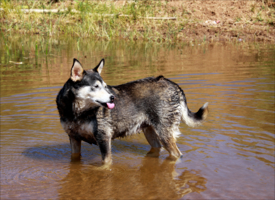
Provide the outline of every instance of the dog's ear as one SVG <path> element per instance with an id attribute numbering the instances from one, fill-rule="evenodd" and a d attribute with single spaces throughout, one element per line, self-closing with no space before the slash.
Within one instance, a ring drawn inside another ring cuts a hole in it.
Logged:
<path id="1" fill-rule="evenodd" d="M 103 58 L 99 63 L 93 70 L 94 71 L 100 74 L 103 68 L 105 62 Z"/>
<path id="2" fill-rule="evenodd" d="M 74 58 L 73 65 L 71 71 L 71 77 L 70 77 L 73 82 L 74 80 L 74 82 L 82 80 L 83 76 L 84 69 L 83 68 L 78 60 Z"/>

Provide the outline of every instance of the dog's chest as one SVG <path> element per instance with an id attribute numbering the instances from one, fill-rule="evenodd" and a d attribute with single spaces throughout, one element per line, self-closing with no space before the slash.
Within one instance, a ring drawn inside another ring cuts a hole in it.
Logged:
<path id="1" fill-rule="evenodd" d="M 68 134 L 72 136 L 78 134 L 82 137 L 86 137 L 85 138 L 89 137 L 93 137 L 94 127 L 93 123 L 91 122 L 86 122 L 82 123 L 76 122 L 61 122 L 63 128 Z"/>

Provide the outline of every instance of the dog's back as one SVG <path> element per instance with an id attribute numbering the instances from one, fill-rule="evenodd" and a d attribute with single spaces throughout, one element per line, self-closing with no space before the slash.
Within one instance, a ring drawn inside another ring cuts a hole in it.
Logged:
<path id="1" fill-rule="evenodd" d="M 116 97 L 116 107 L 112 110 L 110 110 L 113 123 L 112 126 L 114 129 L 114 138 L 119 136 L 121 137 L 133 134 L 148 126 L 158 127 L 163 126 L 177 126 L 180 122 L 181 116 L 182 114 L 180 106 L 181 106 L 180 102 L 185 100 L 183 92 L 178 86 L 161 76 L 156 78 L 151 77 L 112 87 L 112 89 Z"/>

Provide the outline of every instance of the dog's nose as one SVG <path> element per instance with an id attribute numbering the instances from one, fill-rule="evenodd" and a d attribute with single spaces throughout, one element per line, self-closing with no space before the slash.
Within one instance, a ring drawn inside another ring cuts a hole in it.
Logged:
<path id="1" fill-rule="evenodd" d="M 112 95 L 110 98 L 111 102 L 114 102 L 115 97 Z"/>

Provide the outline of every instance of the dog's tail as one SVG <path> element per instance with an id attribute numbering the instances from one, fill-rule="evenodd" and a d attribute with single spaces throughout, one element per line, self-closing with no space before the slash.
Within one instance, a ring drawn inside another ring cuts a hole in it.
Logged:
<path id="1" fill-rule="evenodd" d="M 186 101 L 182 101 L 181 103 L 182 111 L 182 119 L 188 126 L 193 127 L 200 125 L 205 120 L 207 116 L 209 111 L 208 110 L 208 102 L 203 105 L 196 113 L 194 113 L 188 109 Z"/>
<path id="2" fill-rule="evenodd" d="M 179 85 L 168 79 L 166 79 L 162 76 L 158 76 L 160 77 L 157 77 L 157 80 L 165 79 L 167 81 L 177 87 L 177 94 L 180 94 L 179 97 L 182 114 L 181 118 L 188 126 L 193 127 L 197 126 L 202 124 L 202 123 L 207 117 L 209 111 L 208 108 L 208 102 L 203 105 L 196 113 L 191 112 L 187 106 L 187 103 L 184 92 Z"/>

